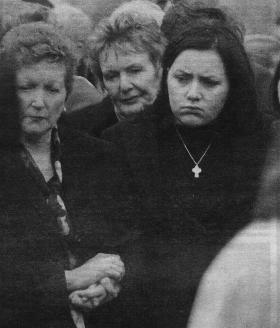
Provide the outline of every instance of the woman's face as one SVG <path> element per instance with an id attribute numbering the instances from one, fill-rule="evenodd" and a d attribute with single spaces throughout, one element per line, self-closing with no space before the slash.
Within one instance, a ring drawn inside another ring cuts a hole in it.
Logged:
<path id="1" fill-rule="evenodd" d="M 20 122 L 23 136 L 34 136 L 41 137 L 50 133 L 51 129 L 55 126 L 64 108 L 64 104 L 66 97 L 65 78 L 66 70 L 64 64 L 52 63 L 45 61 L 41 61 L 41 62 L 23 67 L 16 72 L 17 96 L 19 100 L 20 112 Z"/>
<path id="2" fill-rule="evenodd" d="M 124 50 L 115 50 L 111 48 L 105 53 L 101 53 L 100 58 L 100 65 L 102 72 L 105 87 L 116 108 L 117 114 L 120 119 L 132 118 L 142 111 L 145 105 L 152 104 L 157 96 L 160 87 L 161 73 L 161 67 L 157 67 L 151 62 L 148 53 L 137 53 L 129 48 L 128 51 Z"/>
<path id="3" fill-rule="evenodd" d="M 177 123 L 183 125 L 190 127 L 197 127 L 206 125 L 212 122 L 217 118 L 224 106 L 229 92 L 229 83 L 221 57 L 215 50 L 199 50 L 189 49 L 180 53 L 173 63 L 168 72 L 167 83 L 169 98 L 171 109 L 175 117 Z"/>

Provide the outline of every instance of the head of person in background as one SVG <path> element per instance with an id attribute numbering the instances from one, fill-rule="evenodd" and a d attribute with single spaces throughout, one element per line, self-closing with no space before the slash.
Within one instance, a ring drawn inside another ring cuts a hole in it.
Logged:
<path id="1" fill-rule="evenodd" d="M 33 22 L 37 22 L 41 21 L 45 22 L 49 19 L 50 11 L 47 7 L 37 3 L 34 3 L 17 0 L 0 0 L 0 20 L 1 24 L 0 31 L 0 40 L 4 35 L 4 34 L 12 28 L 22 24 Z"/>
<path id="2" fill-rule="evenodd" d="M 209 22 L 200 19 L 191 23 L 187 20 L 178 22 L 179 26 L 172 32 L 168 31 L 168 44 L 163 61 L 162 97 L 158 97 L 162 103 L 160 115 L 163 115 L 164 111 L 174 119 L 176 124 L 189 128 L 196 128 L 213 125 L 221 131 L 227 131 L 227 133 L 249 133 L 250 128 L 255 128 L 255 123 L 259 118 L 256 112 L 256 98 L 253 74 L 239 33 L 224 19 Z M 222 15 L 219 10 L 211 8 L 210 14 Z M 163 20 L 162 31 L 167 29 Z"/>
<path id="3" fill-rule="evenodd" d="M 275 70 L 280 58 L 280 42 L 276 37 L 272 35 L 258 34 L 249 34 L 245 36 L 244 44 L 249 57 L 252 62 L 261 65 L 270 71 L 271 74 L 274 74 Z"/>
<path id="4" fill-rule="evenodd" d="M 72 48 L 71 50 L 76 58 L 78 64 L 77 67 L 77 75 L 82 76 L 87 78 L 89 73 L 88 59 L 87 52 L 86 41 L 89 36 L 92 32 L 92 23 L 90 17 L 83 11 L 79 8 L 72 6 L 68 4 L 57 4 L 51 11 L 51 15 L 48 22 L 52 24 L 63 34 L 69 39 L 71 40 L 71 44 Z"/>
<path id="5" fill-rule="evenodd" d="M 150 17 L 151 19 L 155 19 L 160 27 L 164 16 L 164 12 L 160 7 L 159 5 L 148 0 L 131 0 L 133 1 L 126 2 L 121 5 L 113 11 L 113 12 L 110 16 L 110 18 L 113 22 L 119 15 L 124 14 L 132 14 L 136 16 L 139 15 L 141 20 L 141 17 Z"/>
<path id="6" fill-rule="evenodd" d="M 243 24 L 239 21 L 234 12 L 231 12 L 228 8 L 221 6 L 218 8 L 213 5 L 207 5 L 207 1 L 201 2 L 196 2 L 188 0 L 174 1 L 172 5 L 166 13 L 164 17 L 162 27 L 162 31 L 167 39 L 171 38 L 175 35 L 181 33 L 182 26 L 191 25 L 198 22 L 210 24 L 221 23 L 221 22 L 226 23 L 243 41 L 243 36 L 245 33 L 245 28 Z"/>
<path id="7" fill-rule="evenodd" d="M 90 53 L 97 76 L 97 80 L 107 92 L 113 103 L 116 115 L 119 120 L 130 119 L 135 119 L 139 114 L 143 112 L 146 106 L 153 103 L 159 91 L 162 73 L 162 58 L 165 47 L 165 40 L 161 33 L 160 28 L 156 20 L 148 16 L 141 15 L 130 13 L 122 13 L 113 19 L 108 19 L 103 21 L 96 27 L 95 32 L 90 39 Z"/>
<path id="8" fill-rule="evenodd" d="M 0 105 L 1 111 L 1 132 L 4 136 L 1 140 L 5 140 L 8 135 L 13 142 L 8 142 L 11 144 L 20 143 L 44 143 L 49 144 L 53 130 L 56 126 L 59 118 L 63 111 L 66 98 L 72 87 L 75 61 L 70 51 L 67 41 L 61 37 L 53 27 L 41 22 L 35 23 L 23 24 L 10 30 L 3 38 L 1 42 L 1 52 L 2 74 L 0 83 L 1 97 L 1 101 Z"/>

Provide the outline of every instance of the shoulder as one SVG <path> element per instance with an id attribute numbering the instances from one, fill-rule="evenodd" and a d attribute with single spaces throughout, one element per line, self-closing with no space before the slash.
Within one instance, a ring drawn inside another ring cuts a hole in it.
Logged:
<path id="1" fill-rule="evenodd" d="M 83 108 L 97 104 L 101 102 L 104 97 L 101 92 L 98 91 L 95 86 L 90 83 L 86 78 L 79 76 L 75 76 L 74 79 L 72 90 L 68 97 L 66 104 L 67 111 L 72 112 L 74 112 L 82 109 Z"/>
<path id="2" fill-rule="evenodd" d="M 92 135 L 99 136 L 103 130 L 117 122 L 117 120 L 114 109 L 113 105 L 110 99 L 107 96 L 101 103 L 91 106 L 86 107 L 82 109 L 69 113 L 65 113 L 62 118 L 63 123 L 67 125 L 68 127 L 84 131 Z"/>
<path id="3" fill-rule="evenodd" d="M 59 134 L 61 139 L 62 151 L 66 153 L 68 156 L 72 156 L 91 159 L 93 158 L 107 158 L 118 157 L 119 152 L 116 146 L 112 143 L 108 141 L 98 138 L 90 136 L 88 134 L 75 130 L 71 129 L 64 125 L 59 127 Z"/>
<path id="4" fill-rule="evenodd" d="M 103 131 L 102 136 L 105 140 L 111 141 L 115 143 L 120 143 L 120 141 L 132 142 L 137 139 L 154 132 L 157 128 L 157 121 L 152 118 L 146 116 L 134 121 L 127 120 L 119 122 Z"/>

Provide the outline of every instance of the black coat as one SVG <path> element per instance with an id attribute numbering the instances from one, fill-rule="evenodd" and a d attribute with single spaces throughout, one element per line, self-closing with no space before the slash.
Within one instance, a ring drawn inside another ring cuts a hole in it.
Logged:
<path id="1" fill-rule="evenodd" d="M 118 120 L 115 113 L 113 104 L 108 96 L 101 103 L 94 105 L 75 111 L 65 114 L 64 121 L 66 125 L 70 128 L 79 130 L 88 134 L 92 136 L 99 137 L 104 130 L 112 126 L 118 122 Z"/>
<path id="2" fill-rule="evenodd" d="M 20 159 L 18 151 L 5 148 L 1 150 L 0 173 L 0 291 L 1 296 L 0 305 L 0 327 L 73 327 L 73 323 L 70 317 L 64 270 L 65 270 L 68 256 L 63 247 L 58 230 L 56 219 L 50 211 L 40 190 L 29 172 Z M 77 241 L 71 245 L 71 249 L 81 263 L 100 252 L 105 253 L 116 253 L 121 255 L 125 263 L 127 263 L 128 253 L 133 251 L 133 242 L 137 233 L 136 222 L 137 216 L 132 198 L 127 185 L 127 178 L 124 173 L 121 158 L 115 148 L 109 143 L 88 137 L 64 129 L 60 131 L 62 155 L 61 160 L 63 175 L 63 198 L 71 220 L 73 230 Z M 105 307 L 95 310 L 92 319 L 95 327 L 100 327 L 105 316 L 111 315 Z M 126 271 L 129 275 L 129 263 Z"/>
<path id="3" fill-rule="evenodd" d="M 267 143 L 269 138 L 269 122 L 253 134 L 240 136 L 229 136 L 219 132 L 215 134 L 212 144 L 201 164 L 202 172 L 199 179 L 195 179 L 191 170 L 194 165 L 177 135 L 174 126 L 169 121 L 148 118 L 134 123 L 122 122 L 106 130 L 103 137 L 120 145 L 125 153 L 132 173 L 144 200 L 154 212 L 153 221 L 145 222 L 142 228 L 145 232 L 143 243 L 146 248 L 146 258 L 145 287 L 142 295 L 143 303 L 139 316 L 141 320 L 141 327 L 166 327 L 181 328 L 185 327 L 199 280 L 211 261 L 224 244 L 240 229 L 251 220 L 260 177 L 265 159 Z M 197 133 L 186 131 L 184 138 L 196 159 L 200 157 L 213 136 L 212 130 L 203 129 Z"/>

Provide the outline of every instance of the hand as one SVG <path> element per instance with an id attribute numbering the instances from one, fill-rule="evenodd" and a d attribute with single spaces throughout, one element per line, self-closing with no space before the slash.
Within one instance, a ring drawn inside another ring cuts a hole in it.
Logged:
<path id="1" fill-rule="evenodd" d="M 69 300 L 72 306 L 86 312 L 90 311 L 99 306 L 109 301 L 118 296 L 120 289 L 119 283 L 109 278 L 103 278 L 99 284 L 95 284 L 91 286 L 84 290 L 80 290 L 72 292 L 69 296 Z"/>
<path id="2" fill-rule="evenodd" d="M 94 284 L 84 290 L 78 290 L 73 292 L 69 295 L 69 299 L 70 303 L 73 307 L 86 312 L 92 311 L 95 308 L 104 303 L 107 297 L 107 293 L 105 289 L 102 285 L 98 284 Z"/>
<path id="3" fill-rule="evenodd" d="M 65 271 L 65 274 L 67 285 L 68 290 L 72 291 L 85 289 L 107 277 L 111 278 L 117 281 L 121 280 L 125 272 L 124 264 L 121 260 L 119 255 L 116 255 L 99 253 L 94 257 L 89 260 L 81 266 L 69 271 Z"/>

